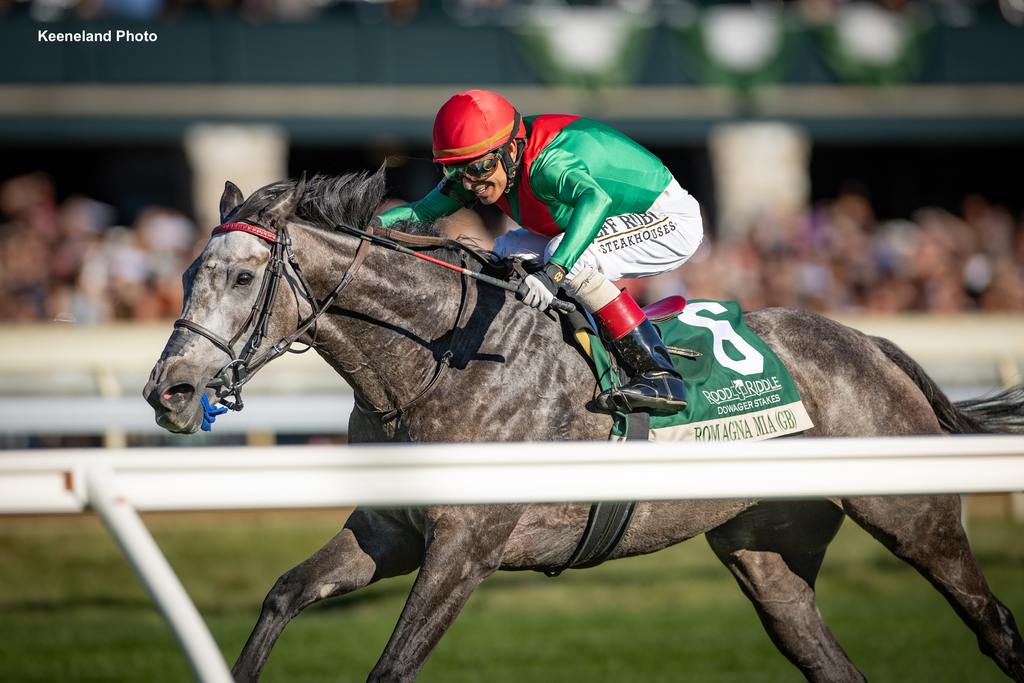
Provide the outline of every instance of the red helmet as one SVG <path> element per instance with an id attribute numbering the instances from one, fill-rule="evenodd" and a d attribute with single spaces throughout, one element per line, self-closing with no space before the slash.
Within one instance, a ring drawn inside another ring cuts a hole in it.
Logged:
<path id="1" fill-rule="evenodd" d="M 492 92 L 481 90 L 470 90 L 453 96 L 438 110 L 433 127 L 433 156 L 436 163 L 449 164 L 475 158 L 505 144 L 512 139 L 525 136 L 525 127 L 517 111 L 504 97 Z"/>

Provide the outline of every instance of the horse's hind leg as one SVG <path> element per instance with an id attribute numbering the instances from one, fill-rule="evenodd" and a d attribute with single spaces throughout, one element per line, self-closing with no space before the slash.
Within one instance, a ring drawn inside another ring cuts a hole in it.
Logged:
<path id="1" fill-rule="evenodd" d="M 834 536 L 842 520 L 842 512 L 826 500 L 809 502 L 762 503 L 706 534 L 714 551 L 733 574 L 745 595 L 750 599 L 765 629 L 778 649 L 811 681 L 829 682 L 865 681 L 864 676 L 850 660 L 826 624 L 816 605 L 814 583 L 828 544 Z"/>
<path id="2" fill-rule="evenodd" d="M 1008 676 L 1018 682 L 1024 682 L 1024 643 L 1011 612 L 992 593 L 972 553 L 960 520 L 960 500 L 958 496 L 911 496 L 905 497 L 860 497 L 842 501 L 849 516 L 897 556 L 910 564 L 937 588 L 976 635 L 982 652 L 993 659 Z"/>
<path id="3" fill-rule="evenodd" d="M 232 671 L 235 681 L 256 681 L 273 647 L 286 625 L 306 607 L 325 598 L 349 593 L 377 580 L 410 572 L 418 566 L 423 547 L 421 535 L 377 513 L 356 508 L 341 531 L 308 559 L 282 575 L 265 598 L 259 618 Z"/>

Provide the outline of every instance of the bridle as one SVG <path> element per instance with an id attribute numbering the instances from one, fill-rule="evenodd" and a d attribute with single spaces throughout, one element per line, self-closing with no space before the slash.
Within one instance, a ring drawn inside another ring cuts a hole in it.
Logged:
<path id="1" fill-rule="evenodd" d="M 264 365 L 287 352 L 303 353 L 316 346 L 316 323 L 354 278 L 368 254 L 370 245 L 377 245 L 404 253 L 413 253 L 411 249 L 442 246 L 457 246 L 464 268 L 455 268 L 430 257 L 418 255 L 427 260 L 462 272 L 464 281 L 457 315 L 447 349 L 439 358 L 431 377 L 417 394 L 401 406 L 385 410 L 375 409 L 357 394 L 355 398 L 356 408 L 362 413 L 375 415 L 383 422 L 389 422 L 417 403 L 432 390 L 451 363 L 455 336 L 461 327 L 468 296 L 468 252 L 486 262 L 474 249 L 455 240 L 407 235 L 386 229 L 380 231 L 393 237 L 402 236 L 409 246 L 375 233 L 372 225 L 363 230 L 345 225 L 335 225 L 335 230 L 359 238 L 359 245 L 342 279 L 323 300 L 318 300 L 313 293 L 291 248 L 292 244 L 286 225 L 275 232 L 254 222 L 230 221 L 214 227 L 213 235 L 234 231 L 246 232 L 271 244 L 271 254 L 259 292 L 247 317 L 229 341 L 200 324 L 180 317 L 173 327 L 186 329 L 202 336 L 226 353 L 231 360 L 220 369 L 205 387 L 216 389 L 219 402 L 231 410 L 240 411 L 244 406 L 240 390 Z M 285 258 L 295 274 L 302 297 L 310 307 L 311 313 L 299 322 L 296 330 L 259 355 L 255 354 L 267 335 L 270 318 L 285 268 Z M 312 327 L 313 332 L 308 346 L 296 352 L 290 347 Z M 239 354 L 234 353 L 235 343 L 251 328 L 252 332 Z"/>
<path id="2" fill-rule="evenodd" d="M 285 225 L 275 232 L 254 222 L 232 221 L 216 226 L 212 235 L 235 231 L 251 234 L 271 244 L 271 256 L 266 268 L 260 290 L 247 317 L 233 336 L 228 340 L 196 322 L 181 318 L 174 322 L 174 327 L 186 329 L 202 336 L 226 353 L 230 359 L 206 386 L 217 390 L 219 402 L 231 410 L 240 411 L 244 406 L 241 396 L 241 389 L 264 365 L 287 352 L 303 353 L 316 345 L 316 324 L 319 319 L 351 281 L 367 256 L 370 241 L 360 241 L 353 259 L 338 285 L 321 301 L 314 296 L 291 247 L 292 243 Z M 298 279 L 301 296 L 311 307 L 311 313 L 299 322 L 296 330 L 260 354 L 255 354 L 267 335 L 270 318 L 285 268 L 285 258 Z M 290 347 L 312 327 L 314 329 L 310 345 L 296 352 Z M 240 353 L 234 351 L 235 344 L 251 328 L 251 332 Z M 364 232 L 372 236 L 373 227 Z"/>

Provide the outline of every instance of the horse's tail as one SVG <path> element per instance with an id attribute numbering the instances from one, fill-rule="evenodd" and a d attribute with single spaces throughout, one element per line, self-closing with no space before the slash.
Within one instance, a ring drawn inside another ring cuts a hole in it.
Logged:
<path id="1" fill-rule="evenodd" d="M 927 374 L 922 367 L 890 340 L 880 337 L 871 337 L 881 351 L 913 380 L 929 402 L 943 430 L 949 434 L 1024 433 L 1024 384 L 989 397 L 960 401 L 954 404 Z"/>
<path id="2" fill-rule="evenodd" d="M 1024 383 L 990 396 L 956 402 L 956 407 L 982 424 L 991 433 L 1003 433 L 1024 434 Z"/>

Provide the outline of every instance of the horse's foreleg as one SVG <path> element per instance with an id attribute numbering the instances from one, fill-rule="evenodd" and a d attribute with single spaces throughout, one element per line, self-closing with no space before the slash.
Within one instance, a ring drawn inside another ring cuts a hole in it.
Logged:
<path id="1" fill-rule="evenodd" d="M 480 582 L 500 567 L 506 543 L 522 513 L 522 506 L 475 506 L 438 508 L 430 510 L 426 549 L 420 570 L 395 629 L 380 659 L 369 677 L 369 681 L 410 681 L 415 678 L 433 649 L 450 626 Z"/>
<path id="2" fill-rule="evenodd" d="M 256 681 L 273 647 L 286 625 L 306 607 L 324 598 L 346 594 L 363 587 L 377 580 L 410 572 L 418 566 L 422 550 L 422 537 L 412 530 L 374 512 L 356 509 L 338 534 L 309 558 L 281 576 L 264 600 L 259 618 L 232 671 L 235 681 Z"/>
<path id="3" fill-rule="evenodd" d="M 849 516 L 897 556 L 915 568 L 937 588 L 976 635 L 982 652 L 993 659 L 1002 670 L 1015 681 L 1024 682 L 1024 641 L 1010 611 L 992 593 L 972 553 L 960 520 L 960 501 L 958 496 L 909 496 L 905 497 L 862 497 L 842 501 Z"/>

